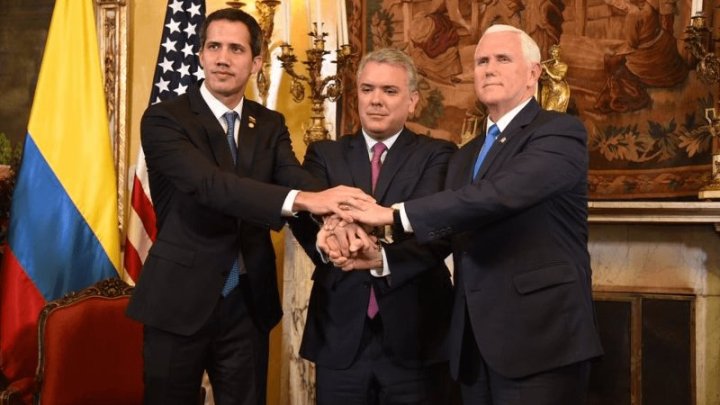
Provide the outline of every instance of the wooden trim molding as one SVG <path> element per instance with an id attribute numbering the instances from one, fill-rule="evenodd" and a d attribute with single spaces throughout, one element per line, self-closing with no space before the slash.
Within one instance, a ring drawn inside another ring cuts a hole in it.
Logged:
<path id="1" fill-rule="evenodd" d="M 110 134 L 112 142 L 114 162 L 117 180 L 118 200 L 118 223 L 121 231 L 124 230 L 125 197 L 127 186 L 127 167 L 128 163 L 127 154 L 128 141 L 127 132 L 127 103 L 128 37 L 128 9 L 126 0 L 95 0 L 96 29 L 97 29 L 106 97 L 108 117 L 110 125 Z"/>
<path id="2" fill-rule="evenodd" d="M 706 223 L 715 225 L 716 230 L 720 231 L 720 202 L 687 202 L 641 201 L 624 202 L 614 201 L 590 201 L 589 206 L 589 222 L 594 223 Z"/>

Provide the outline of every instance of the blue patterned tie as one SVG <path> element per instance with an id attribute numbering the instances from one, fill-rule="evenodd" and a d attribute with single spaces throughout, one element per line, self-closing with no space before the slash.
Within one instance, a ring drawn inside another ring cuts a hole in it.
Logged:
<path id="1" fill-rule="evenodd" d="M 490 126 L 487 132 L 484 143 L 476 160 L 473 171 L 473 180 L 476 176 L 481 166 L 483 161 L 491 148 L 493 143 L 496 138 L 500 133 L 498 126 L 494 124 Z"/>
<path id="2" fill-rule="evenodd" d="M 235 111 L 229 111 L 222 116 L 227 122 L 227 139 L 233 160 L 233 162 L 236 162 L 237 156 L 237 147 L 234 135 L 234 127 L 237 114 Z M 226 296 L 238 285 L 240 272 L 239 260 L 237 258 L 234 262 L 225 282 L 222 292 L 222 296 Z"/>

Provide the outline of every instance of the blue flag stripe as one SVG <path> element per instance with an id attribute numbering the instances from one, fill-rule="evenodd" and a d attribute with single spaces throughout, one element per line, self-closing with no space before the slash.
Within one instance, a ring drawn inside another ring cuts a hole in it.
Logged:
<path id="1" fill-rule="evenodd" d="M 19 172 L 12 203 L 12 212 L 17 213 L 22 211 L 24 215 L 12 215 L 9 228 L 9 244 L 21 265 L 47 301 L 58 298 L 67 292 L 79 290 L 99 280 L 117 276 L 117 272 L 91 229 L 74 204 L 38 149 L 31 136 L 28 132 L 26 137 L 22 164 Z M 98 199 L 112 201 L 117 197 L 113 195 L 103 196 L 97 195 Z"/>

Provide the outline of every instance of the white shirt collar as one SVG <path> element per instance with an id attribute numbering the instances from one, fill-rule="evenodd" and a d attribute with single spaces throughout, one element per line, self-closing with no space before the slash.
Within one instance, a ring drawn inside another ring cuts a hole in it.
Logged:
<path id="1" fill-rule="evenodd" d="M 362 133 L 368 148 L 368 153 L 372 155 L 372 148 L 376 143 L 381 142 L 385 144 L 388 151 L 398 138 L 400 134 L 404 128 L 395 134 L 382 141 L 379 141 L 373 138 L 369 135 L 367 133 L 363 128 Z"/>
<path id="2" fill-rule="evenodd" d="M 224 105 L 223 103 L 213 96 L 207 88 L 204 80 L 200 88 L 200 92 L 202 97 L 207 104 L 211 110 L 213 114 L 220 122 L 224 123 L 223 115 L 230 110 L 236 111 L 238 113 L 238 117 L 242 117 L 242 110 L 244 102 L 244 96 L 240 101 L 237 106 L 231 109 Z"/>
<path id="3" fill-rule="evenodd" d="M 497 126 L 501 133 L 510 123 L 515 117 L 530 101 L 533 97 L 532 96 L 508 112 L 504 115 L 496 122 L 494 122 L 488 117 L 487 122 L 486 133 L 488 128 L 494 124 Z"/>

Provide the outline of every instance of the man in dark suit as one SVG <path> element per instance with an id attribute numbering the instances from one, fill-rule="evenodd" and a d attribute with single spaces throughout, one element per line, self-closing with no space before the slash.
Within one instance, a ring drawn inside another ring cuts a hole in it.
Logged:
<path id="1" fill-rule="evenodd" d="M 568 115 L 542 110 L 533 98 L 541 71 L 539 48 L 526 33 L 511 26 L 495 25 L 485 31 L 476 48 L 474 69 L 476 94 L 488 111 L 487 133 L 464 146 L 450 161 L 445 191 L 388 208 L 370 204 L 358 204 L 352 214 L 356 220 L 375 225 L 392 224 L 394 228 L 414 233 L 420 243 L 451 237 L 456 275 L 456 290 L 449 341 L 451 373 L 461 381 L 464 403 L 475 405 L 575 405 L 584 403 L 590 370 L 590 359 L 600 356 L 602 351 L 595 324 L 591 288 L 591 271 L 587 243 L 587 166 L 586 131 L 580 121 Z"/>
<path id="2" fill-rule="evenodd" d="M 316 264 L 312 289 L 300 354 L 316 364 L 317 400 L 318 405 L 355 404 L 448 404 L 449 377 L 445 342 L 449 324 L 452 295 L 451 276 L 443 261 L 450 253 L 448 241 L 436 241 L 420 247 L 415 239 L 401 234 L 392 244 L 381 243 L 337 267 L 323 261 L 316 248 L 318 227 L 311 219 L 290 222 L 296 236 Z M 442 189 L 449 159 L 457 147 L 452 143 L 415 134 L 404 126 L 409 114 L 413 113 L 419 99 L 416 69 L 411 59 L 400 50 L 387 48 L 370 52 L 361 60 L 357 76 L 358 104 L 362 130 L 335 141 L 323 141 L 310 144 L 303 165 L 328 187 L 340 185 L 355 186 L 372 195 L 381 203 L 386 205 L 431 194 Z"/>
<path id="3" fill-rule="evenodd" d="M 151 193 L 157 218 L 157 239 L 150 251 L 128 309 L 128 315 L 144 324 L 145 404 L 193 404 L 197 401 L 204 369 L 209 373 L 216 404 L 264 404 L 269 330 L 280 321 L 281 313 L 275 270 L 275 258 L 268 230 L 283 226 L 282 218 L 302 209 L 322 215 L 337 210 L 338 202 L 364 195 L 361 191 L 347 188 L 315 193 L 292 190 L 318 188 L 319 184 L 301 168 L 293 152 L 283 116 L 243 97 L 248 78 L 260 68 L 262 34 L 256 21 L 242 10 L 224 9 L 209 14 L 201 32 L 200 62 L 204 68 L 205 79 L 199 87 L 190 87 L 186 94 L 148 108 L 141 121 L 141 136 L 148 167 Z"/>

